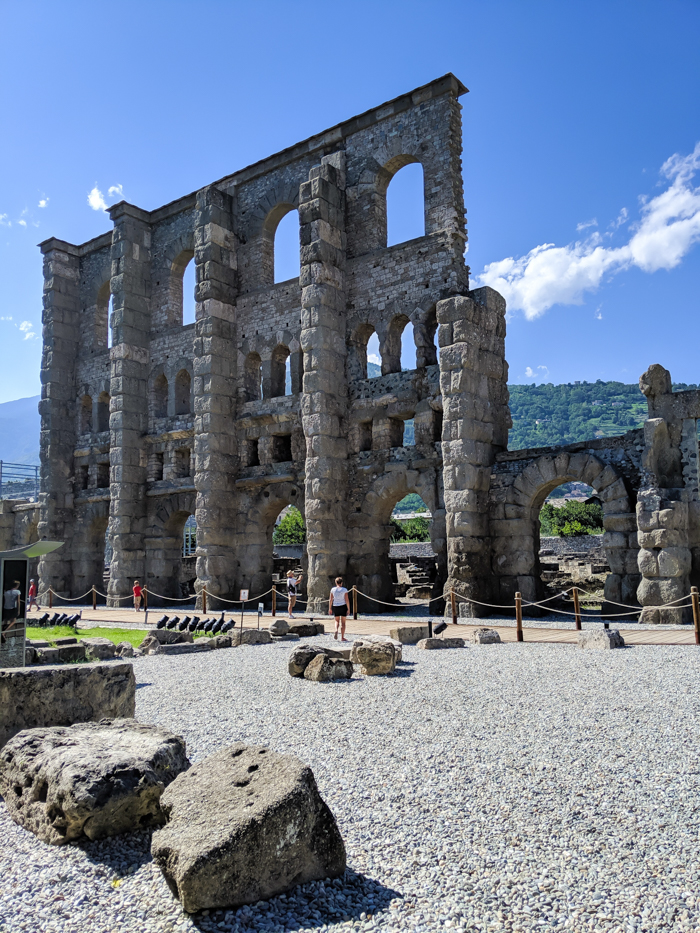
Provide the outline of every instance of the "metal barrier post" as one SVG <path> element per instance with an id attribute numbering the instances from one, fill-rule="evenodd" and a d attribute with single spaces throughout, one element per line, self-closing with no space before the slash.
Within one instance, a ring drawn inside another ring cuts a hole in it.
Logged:
<path id="1" fill-rule="evenodd" d="M 450 596 L 452 619 L 452 624 L 457 625 L 457 613 L 456 598 L 455 593 L 453 588 L 451 588 L 450 592 Z"/>
<path id="2" fill-rule="evenodd" d="M 575 615 L 575 626 L 576 630 L 581 630 L 581 617 L 580 613 L 579 600 L 578 589 L 575 585 L 573 588 L 573 595 Z"/>
<path id="3" fill-rule="evenodd" d="M 356 621 L 358 617 L 357 610 L 357 590 L 355 585 L 353 585 L 353 619 Z"/>
<path id="4" fill-rule="evenodd" d="M 516 623 L 516 642 L 523 642 L 522 613 L 522 598 L 520 592 L 515 592 L 515 599 Z"/>
<path id="5" fill-rule="evenodd" d="M 273 583 L 271 598 L 272 598 L 272 606 L 271 613 L 272 617 L 276 617 L 276 588 Z"/>
<path id="6" fill-rule="evenodd" d="M 695 635 L 695 641 L 696 645 L 700 645 L 700 600 L 698 588 L 694 586 L 691 589 L 691 597 L 693 612 Z"/>
<path id="7" fill-rule="evenodd" d="M 203 587 L 201 592 L 202 600 L 202 610 L 205 615 L 207 612 L 207 598 L 206 589 L 207 588 Z"/>
<path id="8" fill-rule="evenodd" d="M 94 612 L 96 609 L 96 597 L 97 597 L 95 585 L 93 583 L 92 588 L 92 606 Z"/>

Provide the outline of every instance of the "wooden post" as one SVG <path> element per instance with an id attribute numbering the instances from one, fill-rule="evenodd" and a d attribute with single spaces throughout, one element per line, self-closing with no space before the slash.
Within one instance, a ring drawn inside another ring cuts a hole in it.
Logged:
<path id="1" fill-rule="evenodd" d="M 691 589 L 691 597 L 693 612 L 695 635 L 695 641 L 696 645 L 700 645 L 700 599 L 697 587 L 693 586 Z"/>
<path id="2" fill-rule="evenodd" d="M 53 609 L 53 592 L 51 587 L 49 587 L 48 596 L 49 594 L 49 609 Z"/>
<path id="3" fill-rule="evenodd" d="M 516 642 L 523 642 L 522 613 L 522 598 L 520 592 L 515 592 L 515 599 L 516 621 Z"/>
<path id="4" fill-rule="evenodd" d="M 273 582 L 272 593 L 272 604 L 271 613 L 272 617 L 276 617 L 276 588 Z"/>
<path id="5" fill-rule="evenodd" d="M 452 619 L 452 624 L 457 625 L 457 613 L 456 598 L 455 593 L 453 587 L 450 591 L 450 596 Z"/>
<path id="6" fill-rule="evenodd" d="M 142 591 L 143 601 L 143 606 L 144 612 L 147 612 L 148 606 L 148 592 L 146 587 L 144 587 Z"/>
<path id="7" fill-rule="evenodd" d="M 96 597 L 97 599 L 96 588 L 94 584 L 92 586 L 92 607 L 94 612 L 96 609 Z"/>
<path id="8" fill-rule="evenodd" d="M 353 619 L 356 621 L 358 617 L 357 608 L 357 590 L 355 585 L 353 585 Z"/>
<path id="9" fill-rule="evenodd" d="M 203 614 L 207 614 L 207 598 L 206 589 L 207 588 L 203 587 L 201 592 L 202 598 L 202 610 Z"/>
<path id="10" fill-rule="evenodd" d="M 575 615 L 575 626 L 576 630 L 581 630 L 581 620 L 578 589 L 575 585 L 573 588 L 573 595 Z"/>

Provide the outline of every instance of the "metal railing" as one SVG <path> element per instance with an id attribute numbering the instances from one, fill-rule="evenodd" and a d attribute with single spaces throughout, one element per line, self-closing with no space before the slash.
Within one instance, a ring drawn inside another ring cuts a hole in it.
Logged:
<path id="1" fill-rule="evenodd" d="M 27 499 L 37 502 L 40 488 L 39 465 L 21 464 L 0 460 L 0 499 Z"/>

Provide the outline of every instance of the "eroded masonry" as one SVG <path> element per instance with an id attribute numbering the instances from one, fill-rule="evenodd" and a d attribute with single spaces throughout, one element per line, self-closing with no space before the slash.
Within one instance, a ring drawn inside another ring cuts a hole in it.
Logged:
<path id="1" fill-rule="evenodd" d="M 432 513 L 432 547 L 437 556 L 433 595 L 450 589 L 482 603 L 512 604 L 516 590 L 529 600 L 539 595 L 539 508 L 550 489 L 572 478 L 593 485 L 604 504 L 609 575 L 605 595 L 610 601 L 642 602 L 650 619 L 675 620 L 679 611 L 653 609 L 684 594 L 698 574 L 699 534 L 696 419 L 700 414 L 698 393 L 672 394 L 667 371 L 652 366 L 644 383 L 651 413 L 643 431 L 566 448 L 510 452 L 504 299 L 488 287 L 469 291 L 461 162 L 461 83 L 448 75 L 152 212 L 121 202 L 110 209 L 112 230 L 79 246 L 52 238 L 41 244 L 45 266 L 40 536 L 67 543 L 40 563 L 42 587 L 73 597 L 102 582 L 106 538 L 111 551 L 109 600 L 128 594 L 136 577 L 154 593 L 177 597 L 183 526 L 192 514 L 196 519 L 196 589 L 228 599 L 269 590 L 272 572 L 271 532 L 277 515 L 290 503 L 302 510 L 307 525 L 306 586 L 310 609 L 321 610 L 336 574 L 374 598 L 394 601 L 388 556 L 391 509 L 409 492 L 418 492 Z M 409 163 L 421 163 L 424 177 L 424 236 L 387 248 L 387 189 L 393 175 Z M 277 225 L 289 211 L 299 211 L 300 278 L 274 283 L 274 244 Z M 183 274 L 191 260 L 196 268 L 196 322 L 183 325 Z M 415 343 L 416 369 L 401 371 L 401 337 L 410 322 Z M 382 375 L 367 378 L 367 344 L 377 334 Z M 464 616 L 485 614 L 489 608 L 463 601 Z M 412 419 L 416 443 L 404 446 L 404 426 Z"/>

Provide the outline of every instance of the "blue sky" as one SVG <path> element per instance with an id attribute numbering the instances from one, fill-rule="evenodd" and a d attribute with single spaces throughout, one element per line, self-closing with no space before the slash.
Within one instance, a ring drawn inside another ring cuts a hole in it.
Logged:
<path id="1" fill-rule="evenodd" d="M 700 4 L 693 0 L 567 3 L 560 0 L 480 0 L 327 4 L 269 1 L 262 3 L 123 0 L 119 3 L 0 2 L 0 402 L 39 392 L 42 274 L 38 242 L 53 235 L 79 244 L 109 228 L 101 206 L 123 198 L 149 210 L 451 70 L 470 88 L 464 104 L 464 171 L 472 283 L 487 282 L 502 290 L 509 302 L 507 350 L 511 382 L 618 379 L 632 383 L 651 362 L 663 362 L 677 381 L 700 382 L 698 304 L 700 270 L 700 40 Z M 410 178 L 392 182 L 396 236 L 414 234 Z"/>

